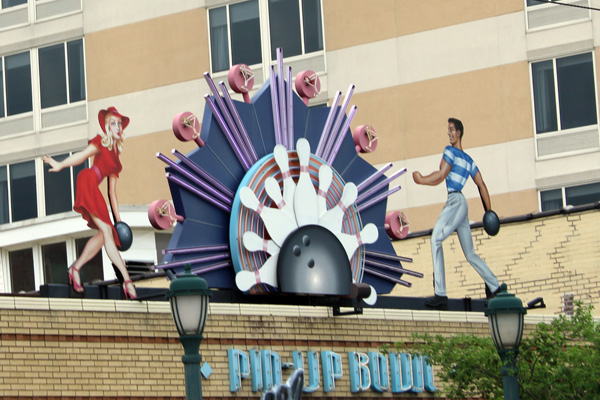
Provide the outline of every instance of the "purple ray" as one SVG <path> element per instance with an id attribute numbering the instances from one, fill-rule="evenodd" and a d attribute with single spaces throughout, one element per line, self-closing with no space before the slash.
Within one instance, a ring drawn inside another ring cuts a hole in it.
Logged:
<path id="1" fill-rule="evenodd" d="M 366 209 L 383 200 L 401 189 L 401 188 L 402 187 L 398 186 L 396 187 L 391 189 L 369 200 L 362 204 L 357 207 L 358 211 L 360 212 Z"/>
<path id="2" fill-rule="evenodd" d="M 294 148 L 294 139 L 293 116 L 293 96 L 292 85 L 293 87 L 292 78 L 292 68 L 288 66 L 287 71 L 287 80 L 288 84 L 286 89 L 287 107 L 287 127 L 288 141 L 290 148 Z"/>
<path id="3" fill-rule="evenodd" d="M 270 78 L 269 76 L 271 93 L 272 109 L 273 119 L 275 131 L 275 136 L 276 144 L 283 144 L 282 134 L 281 129 L 281 121 L 279 111 L 278 102 L 278 98 L 276 80 L 274 68 L 275 67 L 271 66 L 270 71 Z"/>
<path id="4" fill-rule="evenodd" d="M 229 250 L 229 244 L 220 244 L 222 245 L 202 246 L 185 248 L 167 249 L 162 250 L 162 254 L 184 254 L 202 252 L 207 252 L 220 251 Z"/>
<path id="5" fill-rule="evenodd" d="M 252 165 L 258 160 L 258 158 L 242 120 L 236 107 L 235 106 L 227 88 L 224 82 L 220 82 L 219 85 L 223 94 L 223 97 L 230 113 L 231 113 L 233 122 L 236 129 L 239 134 L 239 140 L 240 146 L 246 157 L 250 160 Z"/>
<path id="6" fill-rule="evenodd" d="M 203 181 L 199 178 L 171 160 L 162 154 L 157 152 L 157 158 L 164 162 L 179 173 L 199 186 L 203 189 L 210 193 L 211 195 L 216 197 L 223 202 L 228 205 L 232 205 L 232 198 L 229 198 L 208 184 Z"/>
<path id="7" fill-rule="evenodd" d="M 277 62 L 277 77 L 278 89 L 277 93 L 278 101 L 278 108 L 280 117 L 281 129 L 281 133 L 283 142 L 282 144 L 289 150 L 291 149 L 291 145 L 288 141 L 287 124 L 287 114 L 286 99 L 284 85 L 283 53 L 283 48 L 276 48 Z"/>
<path id="8" fill-rule="evenodd" d="M 421 278 L 423 277 L 423 274 L 415 271 L 405 269 L 400 267 L 369 259 L 365 259 L 365 266 L 368 265 L 374 267 L 390 270 L 395 272 L 399 272 L 405 274 Z"/>
<path id="9" fill-rule="evenodd" d="M 214 81 L 208 72 L 205 72 L 204 75 L 206 81 L 212 93 L 215 100 L 217 107 L 214 107 L 219 110 L 226 127 L 227 127 L 232 135 L 234 141 L 237 145 L 241 151 L 243 155 L 246 160 L 250 159 L 249 153 L 243 144 L 243 141 L 237 128 L 232 118 L 228 109 L 219 93 Z M 228 94 L 227 89 L 226 88 L 224 92 Z"/>
<path id="10" fill-rule="evenodd" d="M 191 270 L 191 272 L 197 275 L 199 275 L 203 273 L 207 273 L 215 270 L 227 267 L 231 267 L 232 265 L 231 261 L 224 261 L 222 262 L 213 264 L 201 267 L 194 269 Z M 180 275 L 184 273 L 180 273 L 179 275 Z"/>
<path id="11" fill-rule="evenodd" d="M 365 256 L 368 257 L 376 257 L 390 260 L 406 262 L 413 262 L 413 259 L 411 258 L 400 256 L 393 254 L 386 253 L 375 251 L 370 250 L 366 250 L 365 252 Z"/>
<path id="12" fill-rule="evenodd" d="M 168 180 L 173 182 L 179 186 L 189 191 L 212 204 L 228 213 L 232 212 L 231 211 L 231 207 L 221 203 L 221 202 L 200 190 L 194 187 L 173 174 L 167 173 L 166 176 Z"/>
<path id="13" fill-rule="evenodd" d="M 218 110 L 216 105 L 209 95 L 205 95 L 204 97 L 207 104 L 211 110 L 217 121 L 219 125 L 225 134 L 226 138 L 233 150 L 241 165 L 244 167 L 245 171 L 248 171 L 250 167 L 248 160 L 244 156 L 241 150 L 232 133 L 227 126 L 222 116 Z M 216 96 L 219 98 L 221 96 Z"/>
<path id="14" fill-rule="evenodd" d="M 199 263 L 204 262 L 216 261 L 230 258 L 231 254 L 228 252 L 226 253 L 222 253 L 208 256 L 204 256 L 192 259 L 178 261 L 156 265 L 155 268 L 158 269 L 165 269 L 183 266 L 188 263 L 191 264 L 195 264 Z"/>
<path id="15" fill-rule="evenodd" d="M 363 202 L 367 198 L 374 193 L 386 186 L 391 182 L 406 172 L 406 168 L 402 168 L 402 169 L 394 173 L 393 175 L 378 183 L 369 189 L 359 195 L 355 203 L 358 204 Z"/>
<path id="16" fill-rule="evenodd" d="M 357 108 L 356 106 L 353 106 L 350 111 L 348 116 L 344 124 L 337 137 L 332 150 L 330 154 L 326 156 L 327 163 L 331 165 L 334 159 L 335 159 L 340 148 L 345 135 L 349 128 L 351 122 L 355 115 Z"/>
<path id="17" fill-rule="evenodd" d="M 225 186 L 218 181 L 195 163 L 184 155 L 175 149 L 173 149 L 171 153 L 178 158 L 187 166 L 201 177 L 211 184 L 225 195 L 230 199 L 234 199 L 234 193 Z"/>
<path id="18" fill-rule="evenodd" d="M 326 142 L 330 134 L 330 129 L 334 119 L 341 95 L 341 91 L 337 91 L 335 96 L 331 104 L 331 107 L 325 124 L 316 150 L 314 154 L 320 157 L 322 157 L 325 145 Z"/>
<path id="19" fill-rule="evenodd" d="M 364 267 L 364 272 L 373 275 L 387 280 L 393 282 L 400 284 L 407 287 L 412 287 L 412 283 L 406 281 L 386 274 L 381 272 L 376 271 L 372 269 Z"/>
<path id="20" fill-rule="evenodd" d="M 369 185 L 374 181 L 384 174 L 384 173 L 392 167 L 392 163 L 388 163 L 383 167 L 373 174 L 364 180 L 364 181 L 357 185 L 358 192 L 360 193 L 361 190 L 365 187 Z"/>
<path id="21" fill-rule="evenodd" d="M 349 104 L 351 98 L 354 90 L 354 86 L 355 85 L 351 84 L 348 89 L 348 93 L 346 95 L 343 103 L 339 113 L 338 113 L 327 142 L 324 149 L 323 154 L 325 155 L 330 153 L 332 148 L 334 139 L 340 134 L 339 131 L 343 118 L 346 114 Z"/>

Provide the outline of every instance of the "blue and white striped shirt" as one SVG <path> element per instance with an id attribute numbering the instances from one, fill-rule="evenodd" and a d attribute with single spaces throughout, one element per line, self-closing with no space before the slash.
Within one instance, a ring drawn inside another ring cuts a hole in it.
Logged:
<path id="1" fill-rule="evenodd" d="M 461 191 L 466 183 L 470 175 L 472 179 L 477 174 L 478 169 L 475 163 L 469 155 L 462 151 L 452 146 L 447 146 L 444 151 L 443 158 L 451 167 L 451 171 L 446 178 L 446 183 L 448 192 L 455 191 Z"/>

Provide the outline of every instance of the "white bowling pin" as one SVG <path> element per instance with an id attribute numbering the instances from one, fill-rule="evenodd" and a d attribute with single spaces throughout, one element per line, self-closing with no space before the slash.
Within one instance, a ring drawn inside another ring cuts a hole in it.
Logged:
<path id="1" fill-rule="evenodd" d="M 332 181 L 332 170 L 330 166 L 324 163 L 319 170 L 319 181 L 318 200 L 319 218 L 324 215 L 327 210 L 327 203 L 326 205 L 327 193 Z"/>
<path id="2" fill-rule="evenodd" d="M 262 251 L 266 252 L 271 255 L 275 255 L 279 253 L 280 248 L 276 243 L 271 240 L 264 239 L 252 231 L 248 231 L 243 234 L 242 241 L 244 246 L 247 250 L 251 252 Z"/>
<path id="3" fill-rule="evenodd" d="M 318 223 L 319 215 L 319 209 L 316 192 L 310 176 L 309 168 L 310 162 L 310 144 L 306 139 L 302 138 L 297 141 L 296 148 L 300 164 L 300 174 L 295 193 L 294 204 L 295 217 L 299 227 Z"/>
<path id="4" fill-rule="evenodd" d="M 284 241 L 292 231 L 296 229 L 295 221 L 283 212 L 277 209 L 266 207 L 264 207 L 264 204 L 260 203 L 255 194 L 249 187 L 245 186 L 240 191 L 240 200 L 244 206 L 257 212 L 263 221 L 265 227 L 272 239 L 278 246 L 282 246 Z"/>
<path id="5" fill-rule="evenodd" d="M 378 238 L 378 228 L 372 223 L 368 223 L 358 234 L 334 233 L 338 239 L 342 244 L 345 250 L 349 260 L 352 258 L 357 248 L 363 244 L 370 244 L 376 242 Z"/>
<path id="6" fill-rule="evenodd" d="M 290 218 L 295 220 L 294 211 L 293 207 L 284 200 L 282 196 L 281 189 L 277 181 L 274 177 L 268 177 L 265 181 L 265 189 L 267 193 L 280 210 L 286 213 Z"/>
<path id="7" fill-rule="evenodd" d="M 367 297 L 362 299 L 365 303 L 369 305 L 373 305 L 376 303 L 377 299 L 377 293 L 374 287 L 370 285 L 369 285 L 371 289 L 370 295 Z"/>
<path id="8" fill-rule="evenodd" d="M 327 211 L 319 220 L 318 224 L 328 229 L 335 234 L 337 232 L 341 232 L 342 224 L 346 209 L 353 204 L 357 196 L 357 189 L 355 183 L 349 182 L 344 187 L 341 199 L 335 207 Z"/>
<path id="9" fill-rule="evenodd" d="M 283 178 L 283 199 L 285 200 L 286 204 L 293 208 L 294 206 L 294 196 L 296 188 L 296 184 L 292 178 L 289 169 L 289 161 L 288 154 L 286 148 L 282 145 L 276 145 L 273 152 L 275 160 L 279 167 L 281 171 Z"/>
<path id="10" fill-rule="evenodd" d="M 277 288 L 277 261 L 278 259 L 277 254 L 269 257 L 258 271 L 241 271 L 237 273 L 235 279 L 237 287 L 242 291 L 246 292 L 254 285 L 262 283 L 267 284 L 273 287 Z"/>

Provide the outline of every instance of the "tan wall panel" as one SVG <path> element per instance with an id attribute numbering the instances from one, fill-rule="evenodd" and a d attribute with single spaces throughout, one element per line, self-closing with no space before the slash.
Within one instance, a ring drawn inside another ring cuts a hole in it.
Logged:
<path id="1" fill-rule="evenodd" d="M 498 215 L 501 219 L 505 218 L 525 215 L 538 210 L 537 192 L 534 189 L 501 194 L 491 196 L 492 208 Z M 440 203 L 421 207 L 414 207 L 402 210 L 409 219 L 411 232 L 417 232 L 432 229 L 444 205 L 446 198 L 440 198 Z M 469 213 L 469 221 L 481 222 L 484 213 L 482 204 L 479 198 L 468 199 Z"/>
<path id="2" fill-rule="evenodd" d="M 322 2 L 323 6 L 324 30 L 327 50 L 329 51 L 388 39 L 396 36 L 395 7 L 394 0 L 377 0 L 375 7 L 373 2 L 358 0 L 327 0 Z"/>
<path id="3" fill-rule="evenodd" d="M 89 101 L 153 88 L 169 84 L 201 78 L 204 71 L 209 70 L 207 26 L 207 18 L 204 9 L 175 14 L 86 35 L 86 63 Z"/>
<path id="4" fill-rule="evenodd" d="M 325 24 L 326 46 L 329 51 L 355 46 L 405 35 L 511 13 L 523 10 L 523 0 L 496 0 L 492 1 L 468 0 L 441 0 L 425 1 L 403 0 L 379 0 L 375 3 L 361 0 L 328 0 L 323 2 L 323 8 Z M 341 9 L 345 18 L 340 17 Z"/>
<path id="5" fill-rule="evenodd" d="M 174 148 L 185 154 L 195 148 L 196 144 L 192 142 L 184 143 L 177 140 L 171 131 L 165 131 L 126 139 L 121 159 L 123 170 L 120 175 L 118 186 L 119 202 L 123 205 L 144 205 L 158 199 L 171 199 L 171 196 L 164 170 L 166 164 L 156 158 L 155 154 L 159 152 L 176 161 L 170 150 Z"/>
<path id="6" fill-rule="evenodd" d="M 465 149 L 487 145 L 498 144 L 532 137 L 533 125 L 527 63 L 523 62 L 404 85 L 396 87 L 354 94 L 352 101 L 358 107 L 357 114 L 352 124 L 352 129 L 359 125 L 366 124 L 373 125 L 378 134 L 378 146 L 375 152 L 364 155 L 365 159 L 374 164 L 397 160 L 414 158 L 441 153 L 448 143 L 447 132 L 447 117 L 455 117 L 461 119 L 465 127 L 465 136 L 462 143 Z"/>
<path id="7" fill-rule="evenodd" d="M 427 1 L 397 0 L 395 9 L 396 15 L 397 35 L 400 36 L 459 24 L 511 13 L 523 10 L 524 5 L 522 0 L 498 0 L 490 1 L 470 0 L 439 0 Z"/>
<path id="8" fill-rule="evenodd" d="M 419 157 L 439 153 L 448 142 L 447 134 L 447 117 L 455 117 L 463 120 L 465 133 L 462 145 L 467 148 L 508 142 L 532 137 L 533 127 L 527 63 L 523 62 L 434 79 L 401 86 L 401 113 L 400 118 L 404 121 L 402 134 L 406 136 L 405 141 L 407 158 Z M 380 154 L 381 159 L 390 158 L 388 154 Z M 382 153 L 389 151 L 387 147 Z"/>
<path id="9" fill-rule="evenodd" d="M 374 152 L 361 154 L 363 158 L 372 164 L 387 162 L 391 160 L 403 160 L 407 158 L 405 142 L 406 137 L 403 133 L 404 120 L 401 117 L 400 88 L 398 86 L 378 90 L 354 94 L 352 98 L 352 104 L 357 105 L 357 113 L 351 125 L 352 133 L 356 127 L 362 125 L 372 125 L 378 136 L 378 146 Z"/>

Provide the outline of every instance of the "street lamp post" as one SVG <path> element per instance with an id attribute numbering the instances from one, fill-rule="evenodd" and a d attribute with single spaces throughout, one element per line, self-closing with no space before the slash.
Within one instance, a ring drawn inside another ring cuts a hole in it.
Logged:
<path id="1" fill-rule="evenodd" d="M 199 348 L 203 338 L 202 334 L 207 319 L 209 298 L 212 294 L 205 280 L 191 273 L 191 264 L 186 264 L 184 274 L 172 281 L 165 297 L 170 301 L 172 313 L 185 353 L 182 357 L 185 372 L 186 398 L 190 400 L 202 400 L 201 378 L 200 364 L 202 359 L 199 353 Z"/>
<path id="2" fill-rule="evenodd" d="M 484 313 L 488 318 L 491 334 L 502 362 L 502 368 L 504 395 L 504 400 L 519 400 L 519 385 L 517 376 L 518 368 L 516 365 L 516 361 L 523 332 L 524 316 L 527 312 L 522 303 L 521 299 L 507 292 L 507 285 L 503 283 L 498 294 L 490 300 L 487 308 Z"/>

